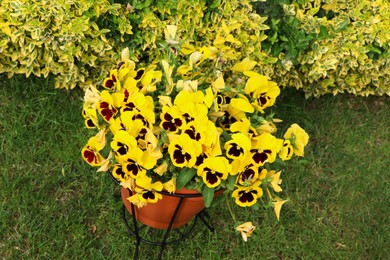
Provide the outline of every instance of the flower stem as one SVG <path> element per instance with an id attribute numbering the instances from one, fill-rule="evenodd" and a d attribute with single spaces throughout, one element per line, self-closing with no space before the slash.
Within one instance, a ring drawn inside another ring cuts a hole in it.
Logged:
<path id="1" fill-rule="evenodd" d="M 231 207 L 229 198 L 226 198 L 226 203 L 231 216 L 232 216 L 235 226 L 237 223 L 236 217 Z"/>

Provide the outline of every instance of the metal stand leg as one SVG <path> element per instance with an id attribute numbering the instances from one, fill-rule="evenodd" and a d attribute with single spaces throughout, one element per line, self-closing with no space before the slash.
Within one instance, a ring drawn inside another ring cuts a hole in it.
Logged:
<path id="1" fill-rule="evenodd" d="M 202 221 L 209 229 L 212 232 L 216 231 L 215 230 L 205 219 L 203 216 L 204 215 L 206 215 L 206 217 L 209 217 L 209 214 L 204 210 L 202 211 L 199 213 L 198 212 L 199 217 Z"/>

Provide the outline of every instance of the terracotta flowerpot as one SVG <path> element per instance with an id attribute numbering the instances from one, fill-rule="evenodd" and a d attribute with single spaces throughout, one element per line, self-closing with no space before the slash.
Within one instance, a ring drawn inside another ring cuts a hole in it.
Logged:
<path id="1" fill-rule="evenodd" d="M 162 194 L 162 198 L 156 203 L 150 203 L 140 208 L 134 206 L 136 219 L 148 226 L 158 229 L 168 229 L 172 217 L 179 202 L 180 198 L 178 197 Z M 184 199 L 173 223 L 172 228 L 177 228 L 186 224 L 192 220 L 194 216 L 200 212 L 205 208 L 202 195 L 197 197 L 184 198 Z M 121 195 L 125 206 L 131 215 L 132 213 L 132 208 L 130 202 L 126 199 L 131 196 L 130 192 L 128 189 L 121 187 Z M 189 190 L 184 188 L 176 192 L 176 194 L 200 194 L 195 190 Z M 214 196 L 220 195 L 223 191 L 222 190 L 216 192 Z"/>

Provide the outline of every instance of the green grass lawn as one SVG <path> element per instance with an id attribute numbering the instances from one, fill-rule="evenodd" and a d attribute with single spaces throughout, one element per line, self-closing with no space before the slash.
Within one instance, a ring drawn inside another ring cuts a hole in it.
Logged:
<path id="1" fill-rule="evenodd" d="M 238 216 L 241 221 L 253 221 L 257 228 L 246 244 L 234 230 L 233 222 L 222 201 L 218 201 L 208 210 L 216 231 L 212 234 L 202 224 L 190 238 L 175 246 L 169 246 L 164 253 L 164 259 L 390 259 L 389 213 L 390 119 L 390 97 L 354 97 L 349 95 L 325 96 L 318 99 L 305 99 L 301 93 L 291 89 L 282 91 L 282 96 L 277 100 L 276 117 L 283 118 L 286 124 L 297 122 L 311 135 L 304 159 L 292 161 L 282 176 L 284 195 L 290 199 L 281 211 L 281 221 L 277 222 L 272 210 L 250 212 Z M 0 75 L 0 258 L 6 259 L 128 259 L 132 257 L 135 247 L 135 239 L 127 234 L 121 218 L 121 202 L 119 190 L 105 174 L 96 172 L 82 161 L 80 151 L 89 136 L 80 113 L 83 93 L 79 90 L 66 91 L 54 89 L 50 80 L 17 78 L 8 79 Z M 141 259 L 155 259 L 158 255 L 158 248 L 141 244 L 140 253 Z"/>

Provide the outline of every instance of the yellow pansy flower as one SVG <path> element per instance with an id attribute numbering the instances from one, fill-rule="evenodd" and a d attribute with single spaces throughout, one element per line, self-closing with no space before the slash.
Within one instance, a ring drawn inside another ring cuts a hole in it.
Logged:
<path id="1" fill-rule="evenodd" d="M 221 182 L 222 180 L 226 180 L 231 170 L 231 165 L 230 165 L 228 160 L 224 157 L 219 156 L 217 157 L 209 157 L 205 159 L 204 160 L 202 164 L 198 167 L 197 171 L 197 175 L 202 177 L 204 183 L 210 188 L 214 188 L 218 186 Z"/>
<path id="2" fill-rule="evenodd" d="M 108 90 L 113 91 L 117 89 L 121 89 L 121 84 L 119 80 L 118 79 L 117 70 L 115 69 L 113 70 L 111 70 L 110 75 L 109 77 L 104 79 L 103 83 L 103 87 Z"/>
<path id="3" fill-rule="evenodd" d="M 122 166 L 121 164 L 115 164 L 111 172 L 112 176 L 119 181 L 123 182 L 130 179 L 134 180 L 133 178 L 129 178 L 130 176 L 129 172 L 127 172 L 123 171 Z"/>
<path id="4" fill-rule="evenodd" d="M 122 93 L 115 93 L 111 94 L 107 91 L 105 90 L 101 92 L 101 100 L 102 101 L 98 102 L 97 109 L 99 113 L 103 118 L 105 121 L 109 122 L 111 118 L 117 114 L 118 110 L 119 106 L 120 107 L 124 100 L 124 94 Z"/>
<path id="5" fill-rule="evenodd" d="M 88 142 L 82 150 L 81 153 L 82 153 L 82 157 L 86 162 L 92 166 L 100 166 L 100 165 L 104 160 L 103 156 L 99 153 L 105 146 L 106 144 L 105 134 L 105 130 L 100 130 L 97 135 L 92 137 L 88 140 Z"/>
<path id="6" fill-rule="evenodd" d="M 269 81 L 267 87 L 263 89 L 258 89 L 253 93 L 253 97 L 257 100 L 256 101 L 251 104 L 259 111 L 263 113 L 265 108 L 272 106 L 275 102 L 277 97 L 280 93 L 280 89 L 275 82 Z"/>
<path id="7" fill-rule="evenodd" d="M 237 183 L 242 186 L 246 187 L 250 186 L 254 184 L 258 181 L 259 175 L 259 171 L 258 167 L 252 164 L 249 164 L 240 172 L 237 179 Z"/>
<path id="8" fill-rule="evenodd" d="M 82 152 L 82 157 L 89 165 L 94 166 L 100 166 L 101 162 L 105 160 L 104 159 L 102 155 L 101 155 L 94 147 L 87 145 L 82 149 L 81 154 Z"/>
<path id="9" fill-rule="evenodd" d="M 226 157 L 233 159 L 243 160 L 247 155 L 249 152 L 251 148 L 251 141 L 248 137 L 248 136 L 242 133 L 231 134 L 232 139 L 225 143 L 224 147 L 226 151 Z"/>
<path id="10" fill-rule="evenodd" d="M 308 144 L 309 136 L 305 131 L 305 130 L 301 128 L 298 124 L 292 124 L 287 130 L 285 134 L 284 135 L 284 139 L 286 139 L 290 140 L 292 145 L 294 149 L 294 154 L 298 156 L 304 156 L 304 147 Z"/>
<path id="11" fill-rule="evenodd" d="M 131 148 L 133 148 L 137 147 L 137 141 L 134 136 L 130 135 L 127 131 L 121 130 L 115 134 L 113 139 L 111 142 L 111 147 L 117 156 L 122 156 L 126 155 Z"/>
<path id="12" fill-rule="evenodd" d="M 244 75 L 248 76 L 249 78 L 246 83 L 245 88 L 244 90 L 246 94 L 250 94 L 260 89 L 262 90 L 266 90 L 268 86 L 268 79 L 267 77 L 256 72 L 250 71 L 244 71 Z"/>
<path id="13" fill-rule="evenodd" d="M 88 106 L 84 104 L 82 112 L 82 114 L 85 120 L 84 122 L 86 127 L 89 128 L 94 128 L 99 127 L 97 112 L 95 108 Z"/>
<path id="14" fill-rule="evenodd" d="M 171 106 L 173 107 L 166 106 L 162 106 L 162 111 L 160 115 L 161 122 L 160 125 L 161 128 L 169 132 L 176 133 L 178 133 L 180 129 L 184 127 L 186 123 L 185 119 L 183 118 L 182 113 L 179 108 L 178 106 Z"/>
<path id="15" fill-rule="evenodd" d="M 236 204 L 242 207 L 248 207 L 252 206 L 256 203 L 258 198 L 260 198 L 263 194 L 263 193 L 262 189 L 258 186 L 259 182 L 256 183 L 248 187 L 239 186 L 238 188 L 233 191 L 232 195 L 235 199 Z"/>
<path id="16" fill-rule="evenodd" d="M 259 135 L 258 131 L 252 126 L 250 120 L 249 122 L 248 118 L 242 118 L 238 121 L 233 123 L 230 127 L 230 131 L 234 133 L 236 132 L 240 132 L 247 135 L 250 139 Z"/>
<path id="17" fill-rule="evenodd" d="M 245 169 L 251 165 L 252 165 L 251 159 L 251 155 L 249 152 L 246 157 L 241 160 L 233 160 L 231 164 L 232 166 L 232 170 L 230 174 L 231 175 L 237 175 L 237 174 L 242 172 L 246 170 Z M 237 183 L 238 179 L 238 177 L 236 180 Z"/>
<path id="18" fill-rule="evenodd" d="M 278 154 L 280 158 L 284 161 L 290 160 L 293 154 L 293 146 L 291 144 L 290 140 L 284 140 L 283 145 L 281 149 Z"/>
<path id="19" fill-rule="evenodd" d="M 278 142 L 277 138 L 272 135 L 269 133 L 265 133 L 253 138 L 251 153 L 252 163 L 259 166 L 263 166 L 266 162 L 271 163 L 275 161 L 277 154 L 277 153 L 280 149 L 282 144 Z"/>
<path id="20" fill-rule="evenodd" d="M 127 198 L 128 201 L 133 204 L 139 208 L 141 208 L 147 204 L 147 196 L 145 200 L 142 196 L 144 194 L 140 193 L 134 193 L 133 195 Z"/>
<path id="21" fill-rule="evenodd" d="M 275 102 L 276 98 L 280 93 L 280 90 L 276 83 L 272 81 L 269 81 L 267 77 L 258 73 L 251 71 L 244 71 L 244 74 L 250 78 L 246 81 L 245 90 L 245 94 L 251 94 L 253 98 L 257 101 L 251 104 L 259 111 L 263 113 L 265 108 L 272 106 Z"/>
<path id="22" fill-rule="evenodd" d="M 201 154 L 202 148 L 200 143 L 192 139 L 186 134 L 182 134 L 176 139 L 171 142 L 168 147 L 168 152 L 170 156 L 172 163 L 177 167 L 192 167 L 195 165 L 197 157 Z"/>
<path id="23" fill-rule="evenodd" d="M 117 168 L 117 172 L 118 176 L 119 174 L 123 175 L 126 179 L 128 178 L 137 179 L 142 176 L 146 175 L 146 169 L 139 164 L 135 159 L 135 158 L 140 157 L 140 152 L 137 153 L 139 154 L 135 154 L 133 150 L 132 159 L 128 156 L 122 157 L 117 158 L 117 162 L 121 164 L 121 168 Z"/>
<path id="24" fill-rule="evenodd" d="M 162 198 L 162 194 L 158 193 L 163 189 L 163 184 L 159 181 L 152 183 L 152 179 L 146 175 L 143 175 L 143 176 L 135 180 L 135 194 L 127 199 L 138 207 L 142 207 L 148 203 L 155 203 L 160 199 Z"/>

